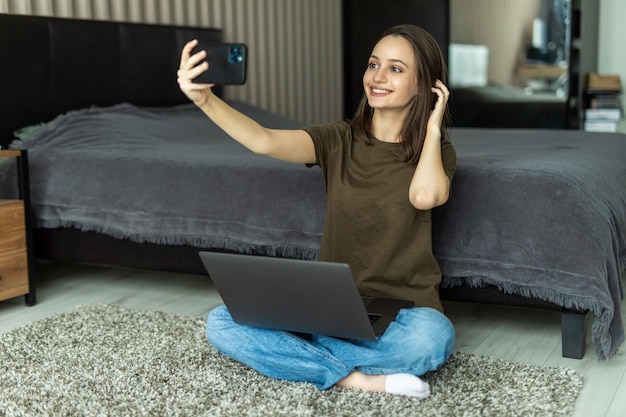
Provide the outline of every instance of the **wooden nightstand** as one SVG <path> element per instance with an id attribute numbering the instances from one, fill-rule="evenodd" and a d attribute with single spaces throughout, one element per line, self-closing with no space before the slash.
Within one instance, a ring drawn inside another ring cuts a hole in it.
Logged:
<path id="1" fill-rule="evenodd" d="M 27 150 L 0 150 L 0 158 L 15 157 L 17 164 L 18 199 L 0 199 L 0 300 L 4 300 L 25 294 L 25 303 L 31 307 L 36 301 L 33 273 L 33 257 L 29 183 Z"/>

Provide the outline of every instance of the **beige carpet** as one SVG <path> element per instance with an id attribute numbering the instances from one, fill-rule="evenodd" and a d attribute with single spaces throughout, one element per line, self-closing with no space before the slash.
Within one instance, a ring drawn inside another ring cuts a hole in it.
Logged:
<path id="1" fill-rule="evenodd" d="M 447 365 L 438 371 L 424 376 L 430 382 L 433 394 L 425 400 L 337 388 L 321 392 L 309 384 L 280 381 L 267 378 L 238 363 L 223 357 L 212 348 L 205 339 L 203 319 L 165 314 L 161 312 L 133 311 L 110 305 L 86 305 L 66 314 L 61 314 L 32 323 L 0 336 L 0 415 L 13 416 L 302 416 L 539 416 L 566 416 L 571 414 L 582 385 L 582 378 L 570 369 L 535 367 L 459 353 L 455 353 Z"/>

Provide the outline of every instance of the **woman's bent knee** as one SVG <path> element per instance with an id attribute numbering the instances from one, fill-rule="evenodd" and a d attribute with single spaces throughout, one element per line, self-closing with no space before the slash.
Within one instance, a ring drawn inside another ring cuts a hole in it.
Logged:
<path id="1" fill-rule="evenodd" d="M 431 357 L 433 361 L 433 366 L 438 367 L 442 365 L 451 356 L 455 341 L 455 329 L 449 318 L 442 313 L 436 310 L 431 310 L 434 312 L 431 319 L 432 332 L 431 336 L 434 342 L 432 346 Z"/>
<path id="2" fill-rule="evenodd" d="M 405 317 L 399 316 L 398 320 L 412 329 L 420 343 L 419 355 L 425 358 L 429 358 L 432 368 L 435 369 L 442 365 L 450 356 L 454 346 L 455 340 L 455 332 L 454 327 L 450 320 L 441 312 L 437 310 L 429 308 L 413 308 L 415 309 L 406 310 Z"/>

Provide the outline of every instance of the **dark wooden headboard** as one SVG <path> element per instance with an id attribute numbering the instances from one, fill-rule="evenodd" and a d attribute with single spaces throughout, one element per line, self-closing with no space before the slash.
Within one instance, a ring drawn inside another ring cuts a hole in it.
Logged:
<path id="1" fill-rule="evenodd" d="M 143 106 L 168 106 L 189 102 L 177 87 L 176 73 L 179 63 L 181 45 L 194 38 L 201 37 L 215 43 L 222 41 L 222 30 L 188 27 L 16 15 L 0 13 L 0 145 L 5 146 L 12 141 L 14 131 L 21 127 L 47 121 L 66 111 L 95 105 L 104 106 L 125 102 Z"/>

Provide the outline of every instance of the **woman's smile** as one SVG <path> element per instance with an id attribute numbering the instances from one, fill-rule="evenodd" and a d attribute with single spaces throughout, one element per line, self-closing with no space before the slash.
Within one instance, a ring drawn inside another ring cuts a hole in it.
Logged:
<path id="1" fill-rule="evenodd" d="M 371 87 L 371 94 L 374 96 L 384 96 L 391 93 L 392 92 L 391 90 L 373 87 Z"/>

